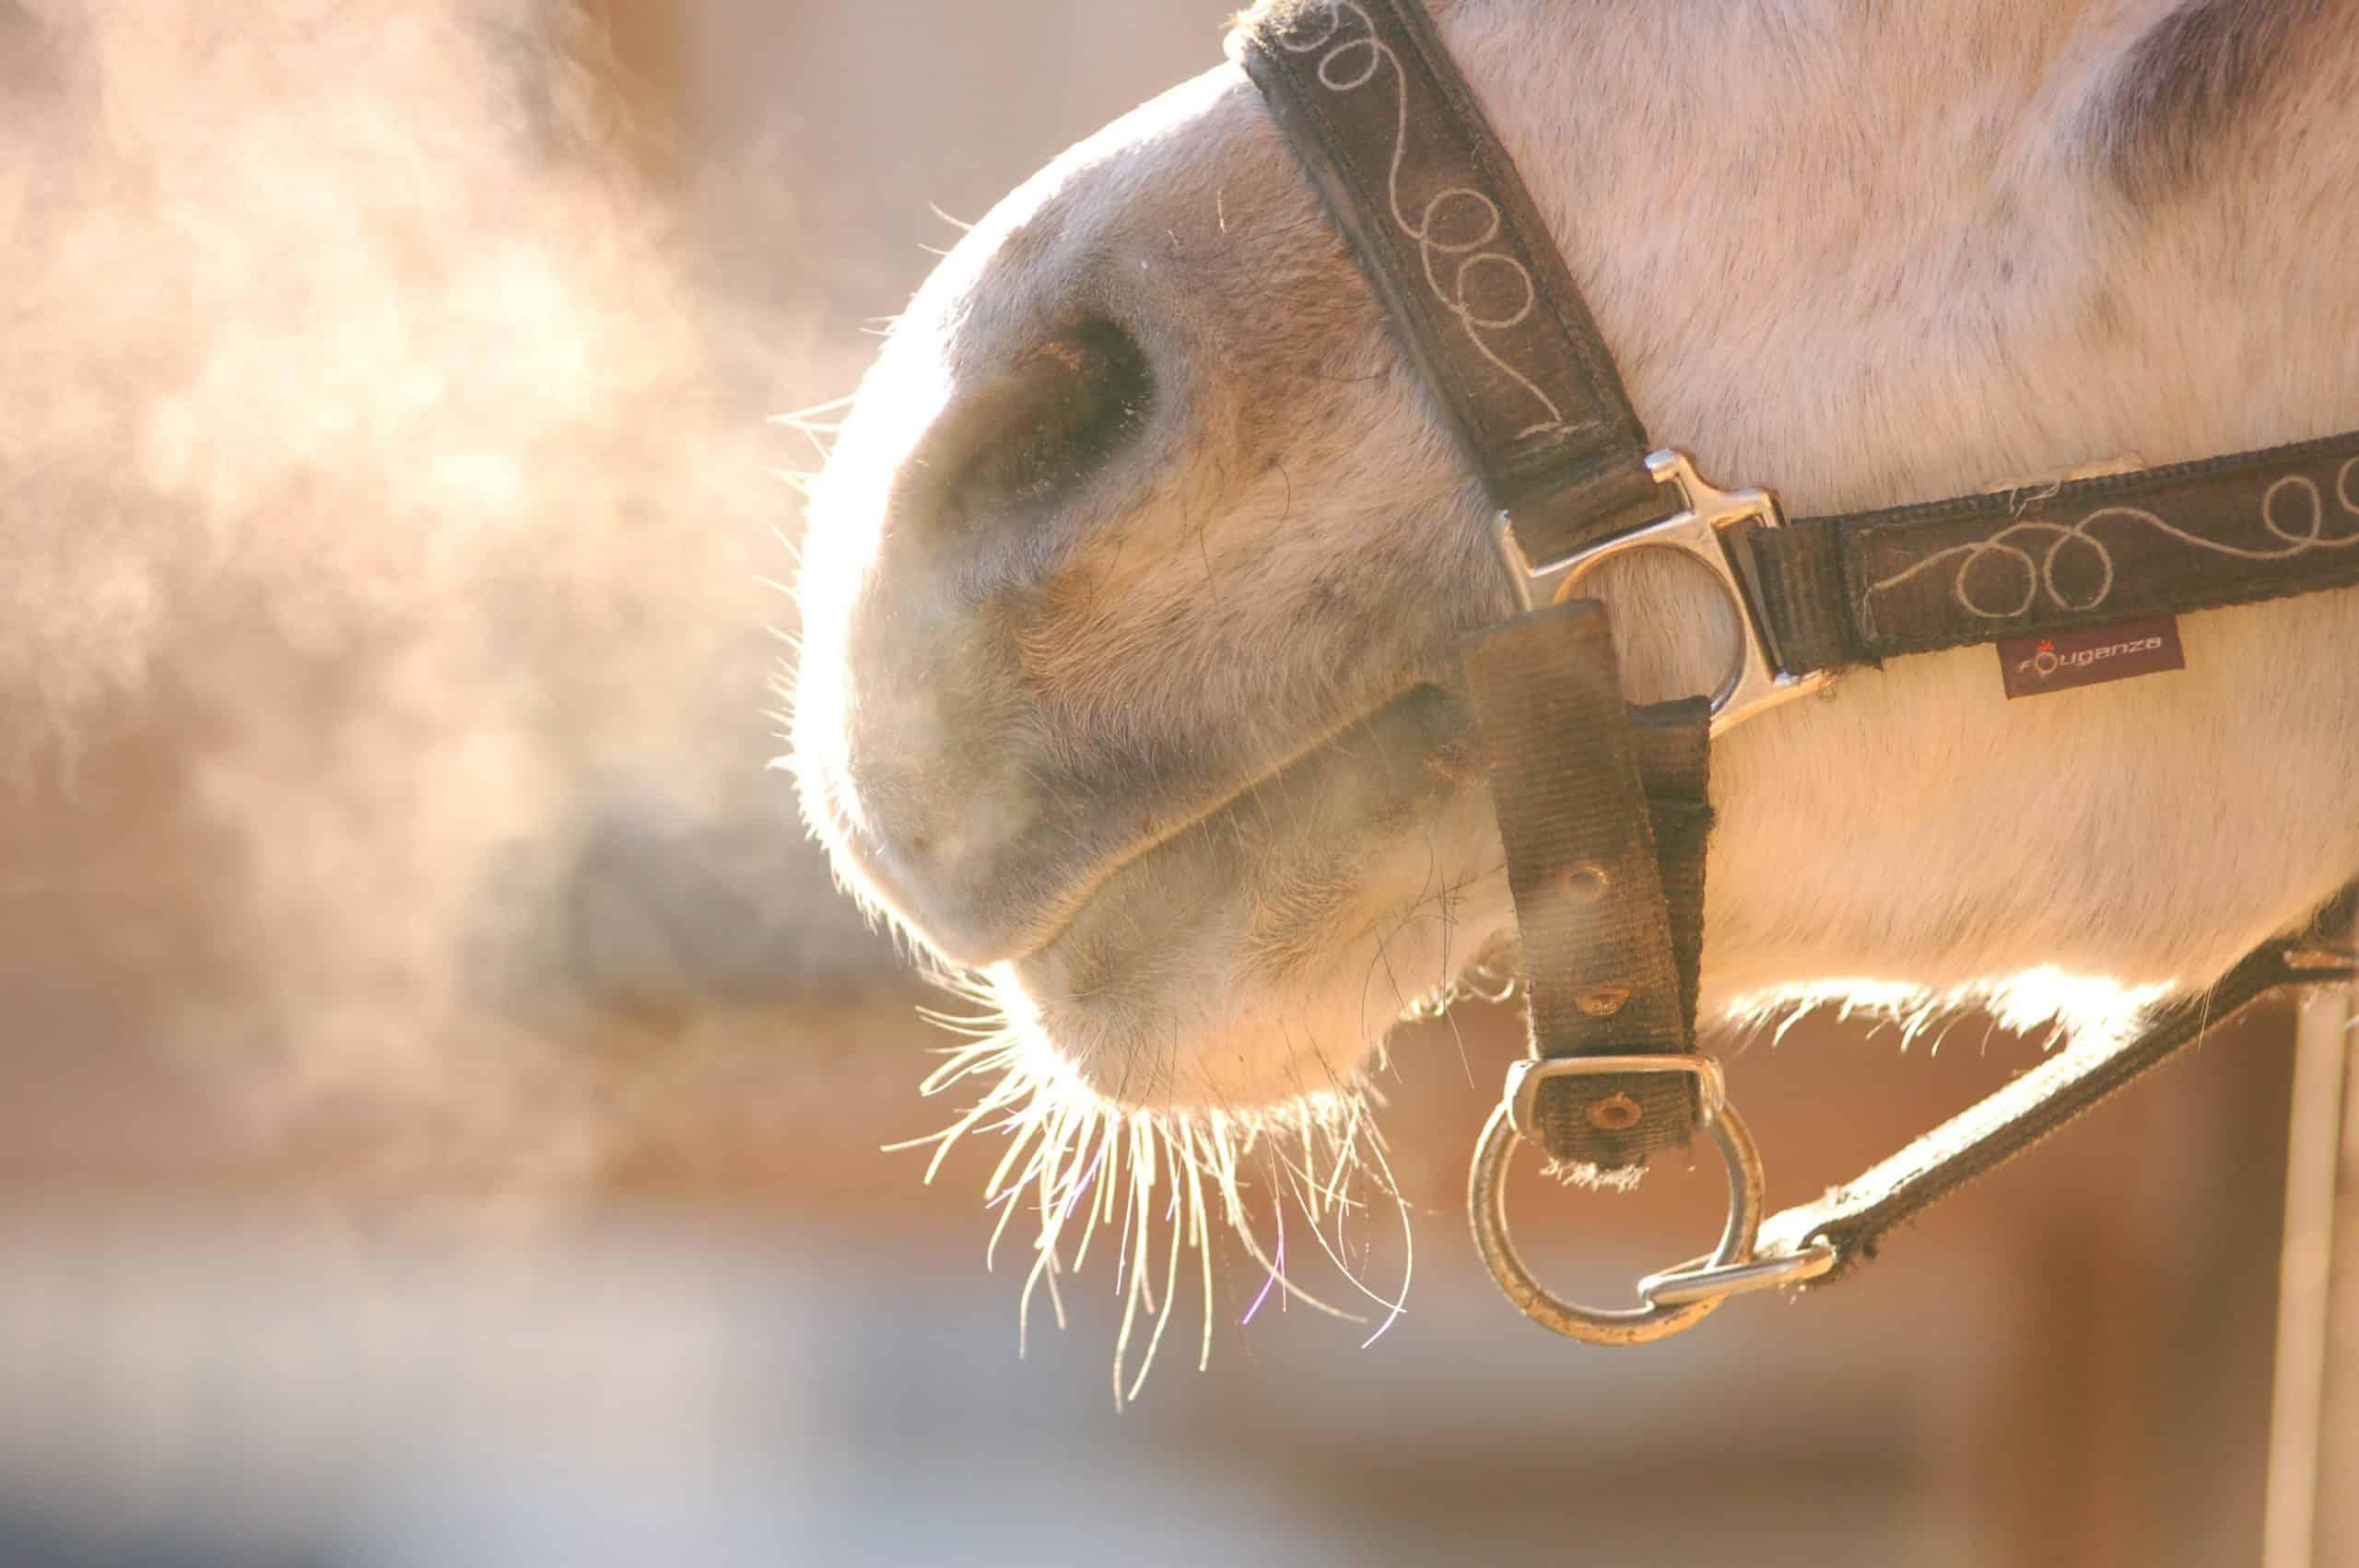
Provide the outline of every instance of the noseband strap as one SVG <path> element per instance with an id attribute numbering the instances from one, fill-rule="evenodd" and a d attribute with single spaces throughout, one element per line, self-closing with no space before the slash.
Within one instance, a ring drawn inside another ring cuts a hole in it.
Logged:
<path id="1" fill-rule="evenodd" d="M 1649 443 L 1577 287 L 1508 157 L 1418 6 L 1387 0 L 1291 0 L 1257 10 L 1230 35 L 1228 48 L 1261 90 L 1451 422 L 1463 453 L 1496 505 L 1513 513 L 1528 548 L 1559 556 L 1665 512 L 1645 462 Z"/>

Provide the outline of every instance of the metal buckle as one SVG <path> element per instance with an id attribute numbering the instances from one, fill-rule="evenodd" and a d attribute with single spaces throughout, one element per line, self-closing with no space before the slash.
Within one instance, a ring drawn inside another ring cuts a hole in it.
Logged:
<path id="1" fill-rule="evenodd" d="M 1667 447 L 1646 459 L 1649 472 L 1659 484 L 1673 485 L 1681 495 L 1682 509 L 1662 520 L 1600 542 L 1558 561 L 1534 567 L 1517 542 L 1510 516 L 1501 513 L 1495 525 L 1495 539 L 1520 605 L 1527 613 L 1570 597 L 1588 576 L 1609 559 L 1642 548 L 1680 549 L 1710 570 L 1735 602 L 1743 640 L 1736 669 L 1711 696 L 1711 732 L 1717 736 L 1754 714 L 1826 686 L 1834 677 L 1825 671 L 1793 675 L 1782 672 L 1770 633 L 1757 609 L 1758 596 L 1747 542 L 1753 530 L 1783 526 L 1783 516 L 1774 494 L 1766 489 L 1721 490 L 1701 478 L 1684 450 Z"/>
<path id="2" fill-rule="evenodd" d="M 1484 1129 L 1470 1176 L 1469 1211 L 1478 1248 L 1503 1292 L 1531 1318 L 1556 1333 L 1590 1343 L 1626 1345 L 1658 1340 L 1693 1326 L 1731 1295 L 1801 1282 L 1829 1271 L 1837 1260 L 1833 1247 L 1814 1239 L 1794 1253 L 1756 1258 L 1765 1182 L 1762 1160 L 1743 1121 L 1727 1098 L 1719 1062 L 1699 1055 L 1529 1059 L 1511 1065 L 1504 1095 Z M 1688 1072 L 1696 1076 L 1706 1125 L 1724 1162 L 1731 1203 L 1719 1243 L 1709 1256 L 1646 1276 L 1637 1285 L 1642 1305 L 1630 1308 L 1597 1308 L 1564 1300 L 1532 1276 L 1512 1244 L 1506 1208 L 1505 1176 L 1513 1150 L 1532 1133 L 1533 1105 L 1539 1084 L 1551 1077 L 1644 1072 Z"/>
<path id="3" fill-rule="evenodd" d="M 1724 1078 L 1717 1059 L 1693 1052 L 1677 1054 L 1590 1056 L 1520 1059 L 1509 1065 L 1503 1096 L 1514 1131 L 1522 1139 L 1536 1139 L 1534 1114 L 1539 1086 L 1551 1078 L 1684 1071 L 1696 1077 L 1702 1125 L 1715 1121 L 1726 1106 Z"/>

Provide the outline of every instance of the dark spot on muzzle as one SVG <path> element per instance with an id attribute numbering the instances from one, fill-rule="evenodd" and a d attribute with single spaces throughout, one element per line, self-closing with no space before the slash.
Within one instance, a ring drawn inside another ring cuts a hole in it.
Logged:
<path id="1" fill-rule="evenodd" d="M 913 452 L 910 470 L 917 482 L 896 501 L 897 524 L 913 522 L 943 540 L 976 528 L 1022 528 L 1052 511 L 1125 449 L 1148 421 L 1156 388 L 1146 356 L 1132 333 L 1110 320 L 1086 320 L 1052 335 L 1010 367 L 955 396 Z"/>

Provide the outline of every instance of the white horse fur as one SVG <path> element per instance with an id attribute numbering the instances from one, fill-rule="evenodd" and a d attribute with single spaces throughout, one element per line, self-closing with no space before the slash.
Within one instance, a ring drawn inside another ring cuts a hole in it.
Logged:
<path id="1" fill-rule="evenodd" d="M 1353 1085 L 1397 1013 L 1513 931 L 1499 848 L 1478 769 L 1439 746 L 1412 811 L 1367 796 L 1328 742 L 1418 683 L 1448 684 L 1456 638 L 1507 608 L 1482 497 L 1255 90 L 1227 65 L 1176 88 L 1065 154 L 988 215 L 915 298 L 866 382 L 815 498 L 799 591 L 804 634 L 792 755 L 809 817 L 856 892 L 992 995 L 1031 1053 L 1120 1106 L 1242 1112 Z M 1648 426 L 1722 484 L 1774 486 L 1795 516 L 1931 498 L 2127 455 L 2158 464 L 2359 427 L 2359 6 L 2341 0 L 1463 0 L 1436 6 L 1438 29 L 1534 192 Z M 2185 672 L 2010 703 L 1989 648 L 1901 660 L 1740 727 L 1716 746 L 1704 1005 L 1716 1015 L 1802 988 L 1994 996 L 2025 971 L 2059 970 L 2130 990 L 2200 987 L 2358 872 L 2359 592 L 2184 616 Z M 1708 685 L 1732 634 L 1716 589 L 1674 563 L 1638 560 L 1607 579 L 1630 695 L 1648 699 Z M 1129 385 L 1074 322 L 1114 322 L 1138 344 L 1151 388 L 1068 474 L 1052 426 Z M 995 481 L 977 466 L 1007 447 L 1047 455 Z"/>

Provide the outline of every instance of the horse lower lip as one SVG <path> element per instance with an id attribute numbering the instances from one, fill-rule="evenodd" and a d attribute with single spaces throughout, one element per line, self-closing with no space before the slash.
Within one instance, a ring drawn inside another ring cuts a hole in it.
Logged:
<path id="1" fill-rule="evenodd" d="M 823 775 L 815 792 L 831 854 L 857 883 L 866 902 L 875 907 L 946 963 L 970 970 L 1015 957 L 1030 948 L 1013 945 L 1006 931 L 984 929 L 962 919 L 940 900 L 920 897 L 911 891 L 921 881 L 907 874 L 898 857 L 855 821 L 840 802 L 840 781 Z"/>
<path id="2" fill-rule="evenodd" d="M 840 837 L 837 852 L 853 864 L 871 898 L 944 962 L 961 968 L 980 969 L 995 963 L 1020 959 L 1053 940 L 1053 933 L 1040 935 L 1018 924 L 973 919 L 965 912 L 981 908 L 981 900 L 965 899 L 947 908 L 944 901 L 917 898 L 909 892 L 910 883 L 863 836 L 850 832 Z M 1003 909 L 1015 902 L 1003 901 Z"/>
<path id="3" fill-rule="evenodd" d="M 1463 784 L 1467 770 L 1467 719 L 1461 702 L 1436 687 L 1423 685 L 1337 731 L 1280 768 L 1240 787 L 1218 804 L 1108 863 L 1077 889 L 1058 929 L 1022 959 L 1135 956 L 1165 945 L 1201 911 L 1220 911 L 1222 919 L 1248 907 L 1273 862 L 1356 864 L 1359 848 L 1401 831 L 1402 823 L 1432 813 Z"/>

